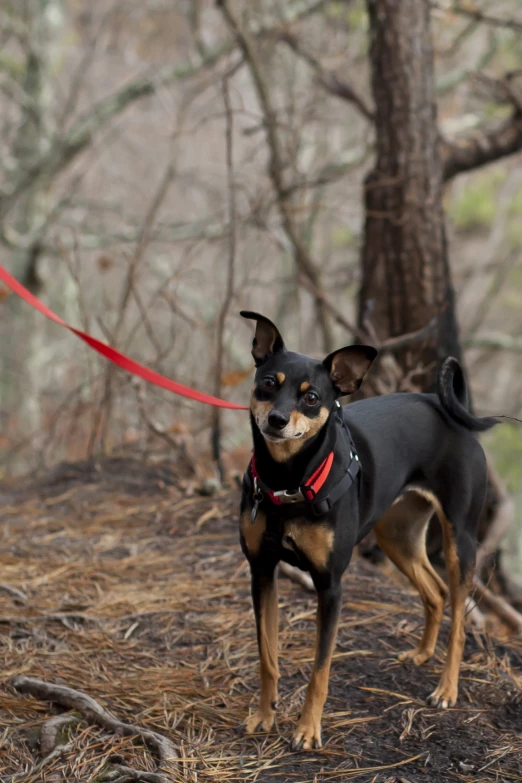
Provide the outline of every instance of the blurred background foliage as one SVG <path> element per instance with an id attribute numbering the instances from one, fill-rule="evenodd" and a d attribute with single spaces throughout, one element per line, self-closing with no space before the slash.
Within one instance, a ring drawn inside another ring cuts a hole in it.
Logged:
<path id="1" fill-rule="evenodd" d="M 212 0 L 5 0 L 0 9 L 0 262 L 60 315 L 174 379 L 243 403 L 249 398 L 251 329 L 236 316 L 242 307 L 263 311 L 278 323 L 290 347 L 321 356 L 329 339 L 340 345 L 356 338 L 364 229 L 363 183 L 375 160 L 368 7 L 362 0 L 244 0 L 226 5 L 253 41 L 269 98 L 278 147 L 280 193 L 277 189 L 267 123 L 251 68 L 222 11 Z M 522 1 L 444 2 L 430 2 L 440 138 L 458 147 L 507 127 L 515 140 L 510 150 L 445 181 L 442 193 L 460 333 L 477 412 L 520 416 L 522 409 L 522 159 Z M 216 421 L 211 410 L 142 386 L 105 364 L 70 336 L 0 290 L 0 417 L 0 468 L 5 478 L 67 460 L 90 458 L 119 449 L 148 454 L 166 449 L 191 462 L 196 473 L 209 473 L 209 432 L 218 427 L 227 465 L 244 465 L 249 445 L 247 416 L 227 411 Z M 484 438 L 498 471 L 518 502 L 517 522 L 507 541 L 511 573 L 520 575 L 522 439 L 519 425 L 506 423 Z M 316 282 L 296 264 L 296 242 L 313 266 Z M 320 299 L 326 300 L 324 322 L 318 316 Z"/>

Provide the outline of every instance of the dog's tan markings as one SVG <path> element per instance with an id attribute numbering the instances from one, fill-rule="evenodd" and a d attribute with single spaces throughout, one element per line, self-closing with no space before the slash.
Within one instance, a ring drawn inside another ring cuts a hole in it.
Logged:
<path id="1" fill-rule="evenodd" d="M 258 709 L 245 722 L 246 733 L 252 733 L 260 728 L 265 731 L 269 731 L 272 727 L 275 717 L 275 709 L 277 704 L 279 671 L 278 666 L 278 602 L 277 579 L 275 578 L 263 586 L 260 599 L 259 634 L 260 675 L 261 683 L 260 701 Z"/>
<path id="2" fill-rule="evenodd" d="M 325 655 L 324 639 L 321 646 L 321 638 L 323 631 L 321 624 L 319 606 L 318 607 L 316 629 L 316 642 L 314 666 L 306 694 L 303 710 L 292 739 L 292 747 L 296 749 L 301 748 L 305 750 L 321 747 L 321 721 L 324 704 L 328 693 L 328 685 L 331 662 L 336 640 L 339 620 L 338 615 L 329 629 L 325 629 L 328 634 L 326 641 L 326 653 Z M 321 594 L 317 600 L 322 601 Z"/>
<path id="3" fill-rule="evenodd" d="M 253 524 L 251 520 L 251 510 L 247 509 L 241 516 L 240 523 L 240 530 L 246 545 L 247 550 L 250 555 L 255 557 L 259 551 L 264 533 L 266 529 L 266 516 L 262 511 L 258 511 L 256 519 Z"/>
<path id="4" fill-rule="evenodd" d="M 314 418 L 310 418 L 297 411 L 293 411 L 290 416 L 290 421 L 285 430 L 289 428 L 288 440 L 277 443 L 265 441 L 270 454 L 276 462 L 284 462 L 299 452 L 305 442 L 316 434 L 327 421 L 329 414 L 328 408 L 322 406 L 318 416 Z M 303 432 L 302 436 L 298 438 L 292 438 L 292 433 Z"/>
<path id="5" fill-rule="evenodd" d="M 265 422 L 274 404 L 270 401 L 262 400 L 258 400 L 252 392 L 250 406 L 255 419 L 258 424 L 258 426 L 262 426 Z"/>
<path id="6" fill-rule="evenodd" d="M 286 377 L 284 373 L 280 372 L 279 371 L 276 375 L 276 378 L 280 386 L 281 385 L 284 383 Z"/>
<path id="7" fill-rule="evenodd" d="M 300 550 L 317 570 L 325 569 L 332 550 L 334 538 L 334 531 L 326 525 L 305 523 L 292 521 L 286 524 L 283 544 Z"/>
<path id="8" fill-rule="evenodd" d="M 307 391 L 310 387 L 310 383 L 306 381 L 300 384 L 300 391 L 303 392 Z"/>
<path id="9" fill-rule="evenodd" d="M 425 542 L 427 527 L 433 512 L 432 500 L 412 491 L 408 491 L 395 502 L 377 524 L 374 530 L 377 542 L 386 555 L 413 584 L 419 592 L 425 611 L 425 628 L 419 644 L 412 650 L 399 654 L 399 660 L 404 661 L 410 659 L 418 666 L 428 660 L 434 652 L 444 608 L 447 592 L 445 584 L 431 566 L 427 556 Z"/>

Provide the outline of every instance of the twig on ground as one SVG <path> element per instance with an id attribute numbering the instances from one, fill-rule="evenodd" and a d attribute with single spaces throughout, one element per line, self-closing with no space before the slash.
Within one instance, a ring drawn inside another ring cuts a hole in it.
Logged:
<path id="1" fill-rule="evenodd" d="M 308 591 L 315 592 L 315 588 L 310 575 L 291 565 L 285 562 L 281 562 L 279 565 L 279 570 L 282 575 L 305 588 Z"/>
<path id="2" fill-rule="evenodd" d="M 133 781 L 139 781 L 139 783 L 164 783 L 165 777 L 159 773 L 141 771 L 119 764 L 115 764 L 110 767 L 105 774 L 103 772 L 99 780 L 109 783 L 127 783 Z"/>
<path id="3" fill-rule="evenodd" d="M 0 591 L 4 590 L 3 591 L 7 593 L 11 596 L 25 602 L 27 599 L 27 595 L 21 590 L 13 586 L 1 582 L 0 587 Z"/>

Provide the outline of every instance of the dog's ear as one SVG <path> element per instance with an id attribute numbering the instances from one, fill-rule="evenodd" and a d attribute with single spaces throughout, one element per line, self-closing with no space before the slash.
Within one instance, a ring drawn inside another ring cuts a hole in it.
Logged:
<path id="1" fill-rule="evenodd" d="M 353 345 L 339 350 L 332 353 L 324 359 L 323 364 L 326 368 L 335 387 L 341 395 L 352 394 L 358 390 L 364 377 L 377 355 L 377 350 L 371 346 L 359 345 Z"/>
<path id="2" fill-rule="evenodd" d="M 252 346 L 252 355 L 254 359 L 257 368 L 266 361 L 273 354 L 284 350 L 284 342 L 277 328 L 269 319 L 262 315 L 248 311 L 240 311 L 242 317 L 256 321 L 256 329 Z"/>

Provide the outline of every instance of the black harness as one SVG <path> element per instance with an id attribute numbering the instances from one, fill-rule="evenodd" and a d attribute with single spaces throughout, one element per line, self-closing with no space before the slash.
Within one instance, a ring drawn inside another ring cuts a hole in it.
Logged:
<path id="1" fill-rule="evenodd" d="M 243 479 L 244 486 L 252 495 L 253 504 L 252 513 L 252 523 L 256 521 L 259 505 L 267 499 L 275 506 L 292 506 L 292 516 L 297 515 L 301 512 L 304 516 L 313 516 L 318 517 L 326 514 L 341 498 L 348 490 L 360 474 L 361 464 L 350 433 L 344 419 L 340 403 L 336 401 L 335 422 L 337 431 L 334 449 L 327 456 L 316 471 L 297 488 L 274 491 L 264 482 L 257 471 L 255 453 L 253 455 Z M 340 452 L 346 455 L 346 466 L 342 476 L 336 484 L 330 486 L 329 478 L 334 459 Z"/>

